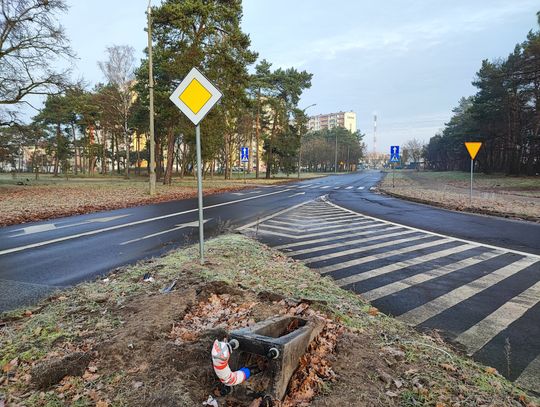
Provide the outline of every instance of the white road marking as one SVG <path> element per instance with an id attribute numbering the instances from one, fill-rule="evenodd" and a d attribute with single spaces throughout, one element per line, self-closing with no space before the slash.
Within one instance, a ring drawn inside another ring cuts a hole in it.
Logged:
<path id="1" fill-rule="evenodd" d="M 125 245 L 144 240 L 154 237 L 158 236 L 175 231 L 190 227 L 198 227 L 199 225 L 198 219 L 197 221 L 195 221 L 183 224 L 175 225 L 177 227 L 163 231 L 162 231 L 148 235 L 135 239 L 127 241 L 120 243 L 120 245 Z M 203 223 L 207 223 L 209 221 L 213 219 L 211 218 L 203 220 Z"/>
<path id="2" fill-rule="evenodd" d="M 456 339 L 456 341 L 466 346 L 468 355 L 471 355 L 485 346 L 488 342 L 505 329 L 513 322 L 521 317 L 532 307 L 540 301 L 540 281 L 515 297 L 514 297 L 478 323 L 459 335 Z"/>
<path id="3" fill-rule="evenodd" d="M 326 254 L 319 256 L 306 259 L 303 259 L 303 262 L 307 263 L 311 263 L 319 261 L 337 258 L 347 256 L 352 254 L 356 254 L 375 249 L 383 248 L 388 246 L 392 246 L 397 244 L 419 240 L 424 239 L 426 236 L 418 236 L 412 237 L 407 235 L 405 238 L 394 240 L 387 242 L 369 245 L 358 248 L 348 249 L 350 250 L 337 251 L 332 253 Z M 415 232 L 405 231 L 407 232 L 398 232 L 401 234 L 410 234 Z"/>
<path id="4" fill-rule="evenodd" d="M 289 217 L 302 219 L 303 220 L 309 220 L 310 222 L 314 222 L 314 216 L 318 221 L 319 217 L 334 216 L 342 216 L 345 214 L 341 211 L 331 211 L 313 210 L 307 211 L 301 210 L 303 211 L 296 211 L 290 214 Z M 351 217 L 355 216 L 351 214 L 346 214 Z M 355 217 L 361 217 L 357 215 Z"/>
<path id="5" fill-rule="evenodd" d="M 292 197 L 301 195 L 305 195 L 305 192 L 298 192 L 300 193 L 296 193 L 288 196 L 289 198 Z"/>
<path id="6" fill-rule="evenodd" d="M 421 273 L 412 276 L 376 289 L 372 290 L 362 294 L 368 301 L 373 301 L 377 299 L 397 292 L 433 279 L 444 276 L 467 267 L 479 264 L 485 261 L 503 254 L 500 252 L 492 252 L 469 258 L 441 267 L 436 266 L 431 270 Z M 407 323 L 411 323 L 408 319 Z"/>
<path id="7" fill-rule="evenodd" d="M 356 189 L 361 190 L 362 190 L 366 188 L 363 186 L 361 186 Z"/>
<path id="8" fill-rule="evenodd" d="M 345 188 L 345 189 L 349 190 L 353 188 L 353 186 L 349 186 Z"/>
<path id="9" fill-rule="evenodd" d="M 308 201 L 301 203 L 285 209 L 259 219 L 253 222 L 247 224 L 236 229 L 238 231 L 247 230 L 258 224 L 262 223 L 266 221 L 274 218 L 298 208 L 300 208 L 305 205 L 312 203 L 314 201 Z M 284 192 L 286 191 L 281 191 Z"/>
<path id="10" fill-rule="evenodd" d="M 298 233 L 300 231 L 309 233 L 316 232 L 324 230 L 340 228 L 343 230 L 344 225 L 338 224 L 324 226 L 308 228 L 303 228 L 301 231 L 299 227 L 287 227 L 272 225 L 265 223 L 264 225 L 260 225 L 260 227 L 280 230 Z M 348 227 L 353 226 L 360 226 L 364 225 L 366 221 L 355 222 L 349 221 L 347 225 Z"/>
<path id="11" fill-rule="evenodd" d="M 263 229 L 267 225 L 261 224 L 258 231 L 261 233 L 290 238 L 295 240 L 323 236 L 328 236 L 329 234 L 342 233 L 346 232 L 348 230 L 358 230 L 357 225 L 352 225 L 342 226 L 338 229 L 334 231 L 325 231 L 316 233 L 304 234 L 299 234 L 297 233 L 294 235 L 281 232 L 276 232 Z M 257 229 L 252 226 L 248 229 L 251 231 L 256 231 Z M 364 224 L 361 225 L 364 226 Z"/>
<path id="12" fill-rule="evenodd" d="M 310 187 L 312 184 L 306 184 L 308 185 L 303 185 L 298 187 L 299 189 L 306 188 Z"/>
<path id="13" fill-rule="evenodd" d="M 410 252 L 415 251 L 434 246 L 440 245 L 451 242 L 453 239 L 440 239 L 438 240 L 408 247 L 401 249 L 394 250 L 348 261 L 324 267 L 318 269 L 319 273 L 325 274 L 348 267 L 355 266 L 375 260 L 384 259 L 391 256 L 409 253 Z"/>
<path id="14" fill-rule="evenodd" d="M 293 247 L 308 245 L 330 241 L 335 241 L 337 240 L 376 233 L 391 231 L 399 229 L 398 227 L 389 227 L 385 229 L 374 229 L 380 227 L 377 225 L 371 225 L 368 227 L 362 228 L 360 232 L 354 233 L 347 233 L 345 238 L 343 235 L 343 230 L 327 233 L 324 238 L 303 241 L 301 242 L 290 243 L 279 246 L 275 246 L 274 248 L 279 250 L 284 249 L 289 249 Z M 332 236 L 338 233 L 342 235 Z"/>
<path id="15" fill-rule="evenodd" d="M 540 388 L 540 354 L 526 367 L 516 381 L 517 384 L 525 388 L 530 389 L 536 389 Z"/>
<path id="16" fill-rule="evenodd" d="M 343 219 L 351 220 L 355 219 L 361 221 L 369 221 L 361 217 L 347 214 L 340 213 L 342 214 L 317 215 L 315 222 L 313 219 L 313 214 L 311 217 L 307 216 L 300 216 L 293 214 L 290 215 L 291 218 L 296 218 L 300 220 L 304 220 L 311 219 L 311 224 L 314 224 L 326 222 L 330 222 L 336 220 L 345 220 Z"/>
<path id="17" fill-rule="evenodd" d="M 132 214 L 124 214 L 126 215 L 121 215 L 106 217 L 92 219 L 80 222 L 62 225 L 60 220 L 55 223 L 50 223 L 39 225 L 25 227 L 20 229 L 16 229 L 15 231 L 21 231 L 23 232 L 13 235 L 8 236 L 11 237 L 16 237 L 38 233 L 48 231 L 56 230 L 88 224 L 95 223 L 104 223 L 129 216 Z"/>
<path id="18" fill-rule="evenodd" d="M 304 231 L 311 231 L 310 227 L 311 228 L 315 228 L 334 225 L 338 226 L 341 224 L 350 224 L 353 219 L 348 219 L 338 219 L 324 222 L 316 223 L 298 222 L 294 220 L 284 221 L 280 221 L 273 219 L 266 221 L 264 226 L 269 225 L 284 225 L 288 226 L 288 230 L 294 231 L 300 229 Z M 369 220 L 360 220 L 360 219 L 355 222 L 356 225 L 358 222 L 373 223 Z M 290 228 L 292 224 L 294 227 Z"/>
<path id="19" fill-rule="evenodd" d="M 401 231 L 388 234 L 373 236 L 357 239 L 352 240 L 348 240 L 330 244 L 308 248 L 289 252 L 288 255 L 293 256 L 311 253 L 315 253 L 315 252 L 348 246 L 354 244 L 358 244 L 380 239 L 400 236 L 408 234 L 415 233 L 408 231 Z M 349 238 L 352 236 L 348 235 L 346 236 Z M 364 246 L 365 248 L 370 246 Z"/>
<path id="20" fill-rule="evenodd" d="M 324 186 L 320 188 L 322 189 L 326 189 L 331 187 L 327 185 L 328 186 Z"/>
<path id="21" fill-rule="evenodd" d="M 11 237 L 16 237 L 47 231 L 56 230 L 57 228 L 55 224 L 53 223 L 46 223 L 48 224 L 44 224 L 26 227 L 21 229 L 17 229 L 17 231 L 21 231 L 22 232 L 12 235 L 8 236 Z"/>
<path id="22" fill-rule="evenodd" d="M 336 283 L 341 286 L 352 284 L 371 278 L 376 277 L 396 271 L 406 267 L 408 267 L 430 261 L 450 255 L 459 253 L 470 249 L 476 247 L 472 245 L 465 245 L 438 251 L 433 253 L 396 263 L 394 263 L 375 269 L 370 270 L 366 272 L 349 276 L 341 279 L 336 280 Z"/>
<path id="23" fill-rule="evenodd" d="M 513 253 L 518 254 L 524 256 L 532 257 L 540 259 L 540 255 L 535 254 L 506 248 L 487 244 L 481 243 L 459 238 L 451 237 L 446 235 L 433 232 L 409 226 L 394 222 L 388 221 L 378 218 L 362 214 L 346 208 L 340 206 L 329 201 L 328 200 L 326 195 L 321 198 L 325 202 L 329 205 L 347 212 L 368 218 L 387 224 L 399 226 L 409 229 L 425 233 L 434 236 L 445 238 L 450 238 L 455 241 L 463 242 L 468 244 L 472 244 L 496 250 L 502 250 L 508 253 Z"/>
<path id="24" fill-rule="evenodd" d="M 17 247 L 0 251 L 0 255 L 4 255 L 29 249 L 49 245 L 55 243 L 79 238 L 81 237 L 95 235 L 109 231 L 116 230 L 137 225 L 178 216 L 189 213 L 198 212 L 198 207 L 193 209 L 184 211 L 136 221 L 128 223 L 90 231 L 58 238 Z M 221 203 L 204 207 L 203 209 L 210 209 L 218 207 L 231 205 L 236 203 L 243 202 L 290 191 L 289 189 L 282 190 L 264 194 Z"/>
<path id="25" fill-rule="evenodd" d="M 538 261 L 524 258 L 510 264 L 494 271 L 470 283 L 455 289 L 435 299 L 400 316 L 400 318 L 413 325 L 417 325 L 426 321 L 434 316 L 459 303 L 513 275 Z M 367 296 L 366 299 L 371 299 L 371 296 Z"/>
<path id="26" fill-rule="evenodd" d="M 335 188 L 334 186 L 334 190 L 337 190 L 341 188 L 340 186 L 336 186 Z"/>

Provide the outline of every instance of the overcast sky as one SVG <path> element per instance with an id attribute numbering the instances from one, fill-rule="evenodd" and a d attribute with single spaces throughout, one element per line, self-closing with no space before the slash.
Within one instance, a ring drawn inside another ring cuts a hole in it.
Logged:
<path id="1" fill-rule="evenodd" d="M 252 38 L 252 48 L 276 67 L 293 67 L 313 73 L 312 88 L 305 92 L 300 108 L 316 103 L 308 112 L 314 114 L 353 110 L 357 115 L 359 129 L 366 134 L 366 142 L 371 152 L 373 135 L 373 113 L 378 115 L 378 151 L 387 152 L 390 145 L 399 145 L 414 137 L 426 141 L 445 125 L 460 97 L 472 95 L 475 91 L 471 83 L 483 59 L 493 59 L 507 56 L 518 42 L 524 41 L 528 30 L 538 29 L 536 13 L 540 8 L 539 0 L 391 0 L 379 1 L 353 0 L 245 0 L 243 28 Z M 77 74 L 92 84 L 103 80 L 96 61 L 105 59 L 105 47 L 115 44 L 128 44 L 134 46 L 141 58 L 146 42 L 146 0 L 67 0 L 71 9 L 61 21 L 78 55 Z"/>

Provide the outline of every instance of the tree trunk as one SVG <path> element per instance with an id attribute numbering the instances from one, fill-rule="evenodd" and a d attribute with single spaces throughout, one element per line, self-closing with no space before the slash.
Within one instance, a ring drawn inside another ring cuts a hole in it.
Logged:
<path id="1" fill-rule="evenodd" d="M 128 179 L 129 177 L 130 157 L 130 143 L 128 131 L 129 130 L 128 125 L 127 119 L 127 115 L 125 116 L 124 127 L 124 140 L 126 151 L 126 157 L 125 174 L 125 178 Z"/>
<path id="2" fill-rule="evenodd" d="M 139 177 L 141 173 L 141 169 L 140 152 L 140 136 L 141 135 L 137 134 L 137 174 Z"/>
<path id="3" fill-rule="evenodd" d="M 125 168 L 125 178 L 128 179 L 129 179 L 130 156 L 130 149 L 128 137 L 127 133 L 125 133 L 124 137 L 124 141 L 126 148 Z"/>
<path id="4" fill-rule="evenodd" d="M 78 153 L 77 155 L 76 137 L 75 127 L 73 123 L 71 123 L 72 132 L 73 136 L 74 154 L 74 174 L 77 175 L 78 173 L 78 166 L 77 159 Z"/>
<path id="5" fill-rule="evenodd" d="M 103 143 L 102 152 L 102 174 L 106 175 L 108 170 L 107 160 L 106 153 L 106 146 L 107 142 L 106 133 L 104 130 L 102 138 Z"/>
<path id="6" fill-rule="evenodd" d="M 163 185 L 171 185 L 172 179 L 172 175 L 174 160 L 174 149 L 176 142 L 176 138 L 173 129 L 169 129 L 168 135 L 167 136 L 168 140 L 167 151 L 167 159 L 166 168 L 163 181 Z"/>
<path id="7" fill-rule="evenodd" d="M 56 151 L 54 165 L 54 177 L 58 177 L 59 163 L 59 155 L 60 135 L 60 131 L 61 133 L 60 127 L 60 123 L 57 123 L 56 136 Z"/>
<path id="8" fill-rule="evenodd" d="M 259 161 L 260 137 L 260 102 L 259 102 L 257 110 L 256 123 L 256 150 L 254 156 L 256 160 L 256 179 L 259 179 L 260 167 Z"/>
<path id="9" fill-rule="evenodd" d="M 277 126 L 277 122 L 278 114 L 276 113 L 274 117 L 270 138 L 269 145 L 269 149 L 267 153 L 267 160 L 266 179 L 270 179 L 273 165 L 273 144 L 275 133 Z"/>

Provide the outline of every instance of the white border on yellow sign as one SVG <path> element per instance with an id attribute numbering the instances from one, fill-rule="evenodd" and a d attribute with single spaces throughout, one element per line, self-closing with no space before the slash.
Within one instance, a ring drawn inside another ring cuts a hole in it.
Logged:
<path id="1" fill-rule="evenodd" d="M 170 100 L 197 126 L 200 122 L 212 108 L 221 98 L 222 94 L 200 71 L 193 67 L 192 69 L 171 95 Z M 211 95 L 210 99 L 206 103 L 196 114 L 180 99 L 180 96 L 188 86 L 195 78 Z"/>

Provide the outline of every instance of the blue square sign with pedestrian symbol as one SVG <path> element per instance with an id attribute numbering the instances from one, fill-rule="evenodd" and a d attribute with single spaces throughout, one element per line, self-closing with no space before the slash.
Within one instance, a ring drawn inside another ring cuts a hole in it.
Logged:
<path id="1" fill-rule="evenodd" d="M 241 148 L 240 161 L 243 163 L 245 163 L 249 161 L 249 148 L 247 147 L 243 147 Z"/>
<path id="2" fill-rule="evenodd" d="M 391 146 L 390 151 L 390 162 L 399 162 L 400 160 L 399 149 L 401 148 L 398 146 Z"/>

